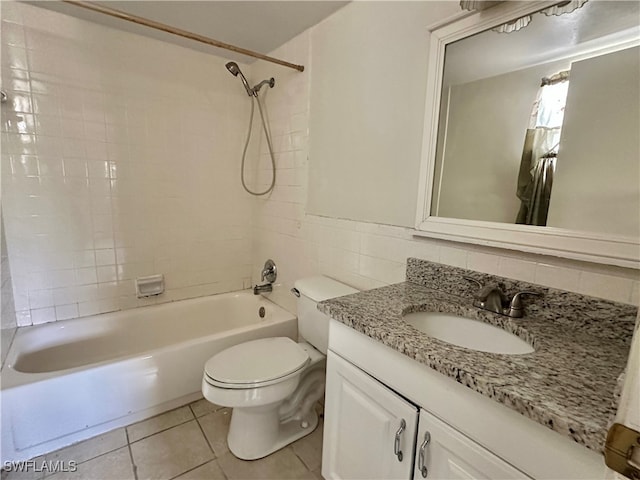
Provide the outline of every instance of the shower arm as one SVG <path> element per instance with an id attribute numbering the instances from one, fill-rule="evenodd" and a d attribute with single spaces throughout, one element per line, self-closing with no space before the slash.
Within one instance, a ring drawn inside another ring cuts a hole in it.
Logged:
<path id="1" fill-rule="evenodd" d="M 251 89 L 254 93 L 257 97 L 257 95 L 259 91 L 264 85 L 268 85 L 272 88 L 273 88 L 275 84 L 275 80 L 272 76 L 269 80 L 266 79 L 257 84 Z"/>

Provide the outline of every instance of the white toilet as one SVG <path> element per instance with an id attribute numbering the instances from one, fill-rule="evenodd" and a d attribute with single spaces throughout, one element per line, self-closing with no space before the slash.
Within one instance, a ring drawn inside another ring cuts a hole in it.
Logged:
<path id="1" fill-rule="evenodd" d="M 307 341 L 298 343 L 286 337 L 267 338 L 246 342 L 229 348 L 217 354 L 205 363 L 202 391 L 205 398 L 215 404 L 233 408 L 232 416 L 227 440 L 229 448 L 236 457 L 247 460 L 262 458 L 278 450 L 313 431 L 319 422 L 313 405 L 324 395 L 325 373 L 325 356 L 327 351 L 329 318 L 316 309 L 317 302 L 357 292 L 357 290 L 329 278 L 319 276 L 298 280 L 295 284 L 294 294 L 299 295 L 297 302 L 299 335 Z"/>

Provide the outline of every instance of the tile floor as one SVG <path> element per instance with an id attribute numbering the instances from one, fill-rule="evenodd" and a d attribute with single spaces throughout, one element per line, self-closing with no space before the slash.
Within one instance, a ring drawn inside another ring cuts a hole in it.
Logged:
<path id="1" fill-rule="evenodd" d="M 266 458 L 253 461 L 242 461 L 233 456 L 228 450 L 226 438 L 232 410 L 211 404 L 204 399 L 200 400 L 138 423 L 112 431 L 37 458 L 36 463 L 61 461 L 62 466 L 73 460 L 77 463 L 77 470 L 73 472 L 60 472 L 50 475 L 33 471 L 23 473 L 2 471 L 2 480 L 105 480 L 165 480 L 176 479 L 185 480 L 288 479 L 321 480 L 322 419 L 314 432 Z"/>

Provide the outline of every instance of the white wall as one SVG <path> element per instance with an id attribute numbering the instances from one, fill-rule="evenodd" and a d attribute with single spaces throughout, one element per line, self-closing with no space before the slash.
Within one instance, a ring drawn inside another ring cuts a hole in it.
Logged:
<path id="1" fill-rule="evenodd" d="M 330 25 L 337 29 L 333 32 L 339 39 L 348 34 L 339 29 L 349 29 L 351 22 L 359 23 L 363 15 L 377 25 L 390 13 L 373 2 L 360 2 L 356 9 L 351 4 L 335 14 L 340 20 L 337 24 L 333 17 L 270 54 L 302 63 L 307 67 L 304 73 L 287 72 L 271 93 L 268 100 L 272 113 L 277 109 L 285 144 L 301 141 L 293 151 L 283 150 L 277 156 L 280 167 L 296 184 L 277 188 L 271 198 L 256 200 L 259 204 L 254 230 L 253 283 L 260 282 L 259 273 L 265 258 L 274 258 L 279 268 L 278 284 L 269 298 L 295 312 L 295 298 L 289 291 L 296 279 L 315 274 L 325 274 L 361 289 L 367 289 L 403 281 L 405 277 L 406 257 L 413 256 L 447 264 L 632 304 L 640 304 L 640 283 L 637 271 L 621 268 L 445 241 L 412 237 L 412 228 L 391 226 L 372 222 L 346 220 L 333 215 L 314 215 L 305 199 L 326 159 L 312 156 L 307 165 L 306 156 L 308 146 L 306 132 L 309 124 L 309 138 L 313 144 L 316 132 L 309 120 L 309 99 L 301 95 L 285 95 L 291 81 L 297 93 L 310 88 L 312 101 L 315 87 L 327 76 L 319 68 L 312 51 L 327 48 L 320 44 L 324 39 L 315 29 L 323 31 Z M 340 188 L 347 188 L 364 204 L 377 195 L 390 202 L 396 200 L 386 189 L 372 193 L 360 185 L 360 170 L 322 173 L 322 180 L 333 186 L 335 196 L 341 195 Z M 391 104 L 405 94 L 396 89 L 380 89 L 376 95 L 383 103 Z M 371 65 L 365 63 L 352 66 L 349 75 L 358 78 L 371 78 L 376 69 L 370 70 Z M 342 106 L 332 110 L 326 105 L 319 107 L 312 102 L 310 108 L 320 108 L 338 124 L 342 122 Z M 260 72 L 256 80 L 274 71 L 274 67 L 257 61 L 252 73 Z M 415 14 L 415 6 L 397 2 L 395 15 Z M 399 51 L 405 46 L 406 37 L 386 37 L 393 48 Z M 396 173 L 397 165 L 387 165 L 382 177 L 391 179 Z M 394 118 L 377 118 L 381 128 L 393 126 Z M 395 138 L 384 137 L 375 141 L 386 143 L 385 149 L 395 146 Z M 421 8 L 438 10 L 440 5 L 429 3 Z"/>
<path id="2" fill-rule="evenodd" d="M 249 282 L 251 259 L 251 201 L 240 189 L 238 153 L 243 141 L 246 110 L 238 107 L 247 97 L 238 80 L 227 72 L 222 58 L 108 28 L 21 3 L 2 2 L 2 82 L 12 101 L 2 107 L 2 203 L 19 326 L 46 322 L 160 302 L 239 289 Z M 168 291 L 158 298 L 139 300 L 135 299 L 134 277 L 164 272 Z"/>
<path id="3" fill-rule="evenodd" d="M 320 215 L 407 226 L 413 225 L 416 205 L 417 179 L 422 141 L 428 44 L 428 25 L 459 11 L 458 2 L 352 2 L 313 28 L 311 32 L 312 48 L 311 52 L 312 74 L 310 129 L 313 133 L 310 139 L 310 155 L 309 212 Z"/>
<path id="4" fill-rule="evenodd" d="M 640 46 L 573 63 L 562 134 L 548 217 L 548 225 L 578 230 L 631 236 L 637 238 L 640 234 Z"/>

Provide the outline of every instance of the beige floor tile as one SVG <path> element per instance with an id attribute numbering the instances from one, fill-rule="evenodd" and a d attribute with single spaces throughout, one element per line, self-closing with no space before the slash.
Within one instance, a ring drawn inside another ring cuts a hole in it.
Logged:
<path id="1" fill-rule="evenodd" d="M 134 443 L 130 444 L 134 462 L 137 468 L 137 476 L 139 480 L 150 479 L 170 479 L 214 458 L 212 453 L 196 421 L 194 420 L 187 423 L 177 426 Z"/>
<path id="2" fill-rule="evenodd" d="M 176 478 L 175 480 L 227 480 L 222 470 L 215 459 L 211 461 Z"/>
<path id="3" fill-rule="evenodd" d="M 46 461 L 61 461 L 65 462 L 74 461 L 79 464 L 103 454 L 127 445 L 126 433 L 124 428 L 120 428 L 82 442 L 69 446 L 46 455 Z"/>
<path id="4" fill-rule="evenodd" d="M 225 408 L 198 418 L 198 420 L 216 456 L 219 457 L 228 451 L 227 441 L 227 437 L 231 416 L 232 409 Z"/>
<path id="5" fill-rule="evenodd" d="M 291 448 L 285 448 L 262 459 L 251 461 L 244 461 L 236 458 L 230 452 L 218 458 L 218 462 L 228 479 L 233 480 L 259 479 L 266 480 L 305 479 L 315 480 L 313 475 L 293 452 Z"/>
<path id="6" fill-rule="evenodd" d="M 119 449 L 92 459 L 86 462 L 79 464 L 75 472 L 60 472 L 45 478 L 48 480 L 102 480 L 106 479 L 121 480 L 134 480 L 135 478 L 128 447 L 123 447 Z"/>
<path id="7" fill-rule="evenodd" d="M 191 409 L 196 417 L 200 417 L 207 414 L 214 412 L 223 408 L 225 408 L 210 402 L 204 398 L 194 402 L 190 404 Z"/>
<path id="8" fill-rule="evenodd" d="M 132 425 L 127 427 L 127 431 L 130 444 L 141 439 L 172 427 L 186 422 L 193 419 L 194 417 L 189 406 L 184 406 Z"/>
<path id="9" fill-rule="evenodd" d="M 323 426 L 322 418 L 315 430 L 310 434 L 293 443 L 292 446 L 295 454 L 302 460 L 309 470 L 313 471 L 321 467 L 322 459 Z"/>
<path id="10" fill-rule="evenodd" d="M 321 469 L 317 469 L 319 470 L 314 470 L 312 473 L 315 479 L 316 480 L 325 480 L 321 473 Z"/>
<path id="11" fill-rule="evenodd" d="M 1 480 L 38 480 L 43 478 L 46 472 L 43 469 L 43 463 L 45 460 L 45 456 L 40 456 L 28 461 L 14 464 L 14 468 L 10 470 L 2 470 L 1 477 L 0 475 Z"/>

